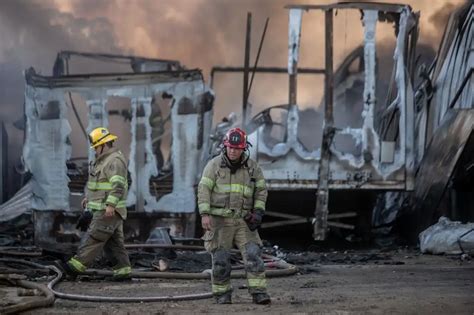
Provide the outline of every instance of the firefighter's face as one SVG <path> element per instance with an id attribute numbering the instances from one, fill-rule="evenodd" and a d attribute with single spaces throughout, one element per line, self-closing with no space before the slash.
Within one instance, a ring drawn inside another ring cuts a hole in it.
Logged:
<path id="1" fill-rule="evenodd" d="M 226 148 L 228 158 L 232 161 L 236 161 L 239 160 L 244 150 L 245 149 L 241 149 L 235 148 L 227 147 L 227 150 Z"/>

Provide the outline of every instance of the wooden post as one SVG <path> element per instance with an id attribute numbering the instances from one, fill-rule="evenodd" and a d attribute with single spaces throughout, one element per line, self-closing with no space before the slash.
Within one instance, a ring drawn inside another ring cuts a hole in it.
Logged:
<path id="1" fill-rule="evenodd" d="M 251 40 L 251 24 L 252 16 L 250 12 L 248 12 L 247 17 L 247 23 L 245 43 L 244 69 L 243 78 L 243 101 L 242 122 L 242 126 L 245 126 L 247 121 L 247 114 L 248 116 L 247 109 L 248 100 L 249 74 L 249 62 L 250 58 Z"/>
<path id="2" fill-rule="evenodd" d="M 328 213 L 329 191 L 330 157 L 330 148 L 334 135 L 333 100 L 334 83 L 333 78 L 333 11 L 330 9 L 325 11 L 325 67 L 326 71 L 325 76 L 325 108 L 324 127 L 319 168 L 319 181 L 317 193 L 317 199 L 315 212 L 314 231 L 313 238 L 316 240 L 323 240 L 326 238 Z"/>

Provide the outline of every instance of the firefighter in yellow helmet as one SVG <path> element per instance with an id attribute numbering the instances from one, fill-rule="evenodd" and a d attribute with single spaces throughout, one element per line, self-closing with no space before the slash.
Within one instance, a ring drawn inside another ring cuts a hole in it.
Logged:
<path id="1" fill-rule="evenodd" d="M 117 137 L 109 132 L 107 128 L 99 127 L 90 132 L 89 137 L 90 145 L 95 151 L 95 159 L 90 165 L 89 175 L 86 192 L 86 196 L 81 205 L 86 209 L 78 222 L 77 228 L 84 230 L 88 227 L 86 238 L 79 248 L 78 253 L 63 266 L 66 272 L 74 278 L 92 264 L 95 258 L 104 250 L 107 258 L 114 264 L 113 271 L 113 280 L 130 280 L 131 268 L 129 258 L 124 245 L 123 223 L 127 216 L 127 211 L 125 202 L 128 188 L 127 175 L 127 162 L 124 156 L 113 144 Z"/>
<path id="2" fill-rule="evenodd" d="M 212 254 L 212 290 L 218 304 L 230 304 L 232 289 L 230 281 L 231 273 L 230 251 L 235 244 L 238 248 L 244 259 L 249 292 L 255 304 L 268 304 L 272 301 L 267 293 L 264 263 L 261 257 L 262 242 L 256 229 L 260 226 L 264 214 L 267 195 L 265 182 L 262 171 L 257 162 L 249 158 L 247 150 L 248 143 L 246 133 L 239 128 L 232 128 L 226 134 L 223 141 L 223 150 L 220 156 L 215 157 L 206 165 L 198 187 L 198 205 L 203 229 L 206 231 L 203 237 L 206 250 Z"/>

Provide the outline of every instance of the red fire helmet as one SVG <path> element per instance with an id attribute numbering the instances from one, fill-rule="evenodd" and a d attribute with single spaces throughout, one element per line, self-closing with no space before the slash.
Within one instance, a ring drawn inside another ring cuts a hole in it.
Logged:
<path id="1" fill-rule="evenodd" d="M 247 137 L 246 132 L 239 128 L 233 128 L 229 130 L 228 131 L 224 137 L 223 141 L 223 145 L 226 147 L 234 148 L 239 149 L 246 149 L 248 144 L 247 141 Z"/>

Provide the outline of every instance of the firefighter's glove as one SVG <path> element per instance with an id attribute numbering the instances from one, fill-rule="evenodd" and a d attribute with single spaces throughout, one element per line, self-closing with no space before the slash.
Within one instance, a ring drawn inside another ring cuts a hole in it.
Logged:
<path id="1" fill-rule="evenodd" d="M 76 224 L 76 229 L 78 229 L 82 231 L 86 231 L 91 223 L 93 216 L 93 214 L 89 211 L 84 211 L 79 218 Z"/>
<path id="2" fill-rule="evenodd" d="M 244 219 L 248 226 L 251 231 L 254 231 L 259 228 L 262 222 L 264 211 L 260 210 L 254 210 L 250 212 L 244 217 Z"/>

